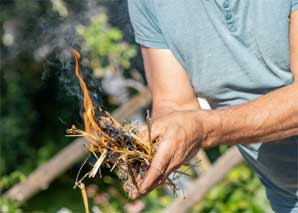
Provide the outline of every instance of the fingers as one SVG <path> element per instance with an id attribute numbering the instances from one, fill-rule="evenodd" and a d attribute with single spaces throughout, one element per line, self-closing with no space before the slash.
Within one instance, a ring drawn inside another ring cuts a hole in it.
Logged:
<path id="1" fill-rule="evenodd" d="M 158 185 L 162 183 L 160 182 L 164 179 L 165 173 L 170 162 L 171 157 L 168 146 L 169 143 L 165 142 L 161 143 L 157 151 L 149 169 L 148 170 L 145 177 L 144 178 L 140 183 L 139 181 L 139 191 L 135 190 L 132 194 L 131 198 L 134 199 L 139 196 L 147 193 L 157 186 Z"/>
<path id="2" fill-rule="evenodd" d="M 129 197 L 132 199 L 136 199 L 138 196 L 143 195 L 149 191 L 150 191 L 159 184 L 161 179 L 163 179 L 164 172 L 162 172 L 166 170 L 167 163 L 169 162 L 169 159 L 163 157 L 166 153 L 167 155 L 167 149 L 161 146 L 155 154 L 155 156 L 152 162 L 150 167 L 146 173 L 145 177 L 141 182 L 140 178 L 136 180 L 138 188 L 133 184 L 131 184 L 125 183 L 123 187 L 126 192 L 128 192 Z M 138 136 L 146 140 L 149 140 L 149 134 L 148 127 L 145 125 L 139 125 L 138 127 L 137 125 Z M 158 125 L 154 125 L 154 128 L 151 129 L 151 140 L 155 140 L 160 134 L 160 131 L 156 131 Z"/>
<path id="3" fill-rule="evenodd" d="M 127 191 L 127 193 L 130 198 L 134 197 L 133 193 L 136 191 L 137 191 L 137 189 L 135 185 L 130 182 L 126 182 L 125 184 L 124 182 L 123 188 L 126 193 Z M 133 198 L 134 199 L 137 197 Z"/>
<path id="4" fill-rule="evenodd" d="M 152 124 L 151 133 L 151 139 L 154 140 L 160 136 L 160 141 L 154 157 L 151 163 L 150 167 L 146 173 L 145 177 L 140 181 L 138 181 L 138 189 L 134 188 L 129 194 L 130 198 L 135 199 L 141 195 L 145 195 L 159 185 L 162 184 L 167 177 L 173 170 L 175 167 L 172 165 L 176 165 L 175 162 L 172 162 L 172 156 L 174 156 L 175 148 L 173 145 L 173 141 L 175 141 L 175 135 L 177 132 L 170 131 L 166 131 L 167 126 L 160 122 L 156 121 Z M 142 126 L 139 130 L 142 130 L 139 135 L 146 140 L 149 140 L 149 135 L 148 126 Z"/>
<path id="5" fill-rule="evenodd" d="M 127 192 L 128 195 L 131 199 L 133 195 L 134 190 L 135 191 L 138 191 L 138 189 L 134 184 L 132 180 L 129 180 L 123 184 L 123 189 L 126 193 Z M 135 177 L 135 180 L 137 183 L 140 182 L 141 178 L 141 175 L 137 175 L 139 176 Z"/>
<path id="6" fill-rule="evenodd" d="M 131 185 L 130 187 L 131 184 L 127 182 L 126 181 L 123 185 L 123 189 L 125 192 L 129 192 Z"/>

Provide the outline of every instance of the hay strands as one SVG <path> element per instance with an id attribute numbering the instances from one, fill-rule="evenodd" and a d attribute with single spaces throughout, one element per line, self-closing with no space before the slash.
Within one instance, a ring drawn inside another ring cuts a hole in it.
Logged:
<path id="1" fill-rule="evenodd" d="M 92 169 L 82 178 L 76 182 L 76 186 L 81 183 L 85 177 L 93 178 L 100 170 L 101 166 L 105 166 L 117 171 L 119 178 L 125 182 L 134 180 L 137 175 L 144 175 L 148 169 L 152 160 L 158 141 L 147 141 L 139 137 L 137 127 L 131 124 L 121 124 L 106 111 L 100 108 L 96 109 L 94 106 L 87 87 L 82 76 L 79 64 L 80 56 L 79 52 L 73 49 L 73 54 L 75 62 L 75 73 L 80 83 L 83 94 L 84 109 L 83 116 L 85 130 L 79 129 L 74 125 L 65 132 L 70 136 L 78 136 L 85 137 L 88 143 L 86 145 L 90 152 L 97 156 L 98 156 Z"/>
<path id="2" fill-rule="evenodd" d="M 75 188 L 78 186 L 81 190 L 84 202 L 85 212 L 89 212 L 88 202 L 83 181 L 86 177 L 93 178 L 100 172 L 100 168 L 103 166 L 110 168 L 110 171 L 116 170 L 117 175 L 121 181 L 138 188 L 136 180 L 136 177 L 143 178 L 149 168 L 154 155 L 158 146 L 159 140 L 151 140 L 151 121 L 148 111 L 147 113 L 146 122 L 149 135 L 149 139 L 143 139 L 138 136 L 138 130 L 137 126 L 130 124 L 121 124 L 106 111 L 101 108 L 96 109 L 94 106 L 87 87 L 82 76 L 79 65 L 80 55 L 78 51 L 73 50 L 73 54 L 75 62 L 75 73 L 80 83 L 81 88 L 83 92 L 83 98 L 84 108 L 83 117 L 85 129 L 79 129 L 74 125 L 69 129 L 66 132 L 68 136 L 74 136 L 85 137 L 87 142 L 85 145 L 90 152 L 95 156 L 96 161 L 91 170 L 85 174 L 79 179 L 82 168 L 89 159 L 89 157 L 85 160 L 78 173 L 74 187 Z M 169 186 L 175 194 L 177 188 L 174 182 L 168 177 L 162 186 Z"/>

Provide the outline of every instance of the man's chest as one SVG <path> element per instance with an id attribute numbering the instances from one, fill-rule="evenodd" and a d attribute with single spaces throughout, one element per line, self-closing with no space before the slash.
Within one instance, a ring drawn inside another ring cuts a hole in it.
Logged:
<path id="1" fill-rule="evenodd" d="M 219 57 L 234 46 L 229 44 L 237 42 L 245 48 L 253 53 L 258 57 L 267 57 L 279 63 L 283 57 L 284 53 L 288 51 L 288 40 L 290 4 L 290 0 L 256 0 L 252 1 L 242 0 L 165 0 L 155 0 L 155 8 L 162 31 L 170 47 L 174 48 L 185 63 L 191 63 L 195 60 L 202 63 L 208 63 L 208 58 L 214 61 L 214 57 Z"/>
<path id="2" fill-rule="evenodd" d="M 245 84 L 246 89 L 253 90 L 261 85 L 265 85 L 269 88 L 275 85 L 280 85 L 280 82 L 274 82 L 271 86 L 266 83 L 276 76 L 284 81 L 283 76 L 283 72 L 289 72 L 289 41 L 288 36 L 289 26 L 290 0 L 250 0 L 252 1 L 243 0 L 155 0 L 155 10 L 162 32 L 169 47 L 188 72 L 193 83 L 195 89 L 204 94 L 221 98 L 229 86 L 235 88 Z"/>

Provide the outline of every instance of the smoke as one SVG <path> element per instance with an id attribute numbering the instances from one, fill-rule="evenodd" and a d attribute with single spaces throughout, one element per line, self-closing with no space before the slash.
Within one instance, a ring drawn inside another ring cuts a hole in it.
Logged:
<path id="1" fill-rule="evenodd" d="M 0 20 L 0 24 L 2 28 L 1 35 L 1 45 L 4 45 L 1 49 L 3 64 L 8 63 L 12 61 L 22 53 L 33 58 L 38 63 L 44 61 L 50 55 L 54 54 L 56 58 L 61 59 L 69 58 L 70 49 L 76 47 L 80 47 L 81 41 L 80 37 L 77 33 L 76 26 L 88 24 L 93 17 L 97 16 L 106 10 L 109 16 L 109 21 L 112 25 L 120 28 L 124 34 L 124 39 L 128 41 L 132 41 L 132 29 L 130 25 L 126 0 L 86 0 L 82 1 L 58 0 L 50 0 L 48 1 L 1 1 L 0 6 L 0 15 L 5 18 Z"/>
<path id="2" fill-rule="evenodd" d="M 80 24 L 85 25 L 95 16 L 103 12 L 102 6 L 104 1 L 90 0 L 79 1 L 61 0 L 52 0 L 48 1 L 9 1 L 0 3 L 0 15 L 5 18 L 0 20 L 2 29 L 1 36 L 1 43 L 4 49 L 0 49 L 5 52 L 3 60 L 12 60 L 20 54 L 24 53 L 28 55 L 32 55 L 37 62 L 42 61 L 52 53 L 55 52 L 58 58 L 71 48 L 76 46 L 80 46 L 81 41 L 76 31 L 76 26 Z"/>
<path id="3" fill-rule="evenodd" d="M 59 88 L 58 99 L 64 99 L 65 95 L 77 98 L 77 102 L 81 109 L 81 113 L 84 110 L 82 105 L 83 101 L 83 96 L 78 79 L 77 78 L 74 73 L 74 62 L 72 54 L 72 48 L 80 50 L 81 42 L 80 36 L 77 34 L 76 27 L 80 24 L 86 24 L 95 16 L 103 12 L 101 6 L 98 1 L 92 0 L 82 1 L 85 3 L 74 6 L 71 3 L 73 1 L 51 0 L 54 9 L 60 17 L 59 17 L 54 20 L 48 17 L 39 19 L 38 24 L 42 30 L 40 34 L 40 46 L 34 50 L 34 59 L 37 61 L 46 61 L 47 65 L 53 68 L 43 71 L 42 79 L 45 80 L 54 74 L 59 82 Z M 102 105 L 102 99 L 103 91 L 100 86 L 99 80 L 94 78 L 93 76 L 87 68 L 81 67 L 81 71 L 85 81 L 88 86 L 89 92 L 95 106 L 98 107 Z M 54 66 L 57 69 L 53 69 Z"/>
<path id="4" fill-rule="evenodd" d="M 60 87 L 62 92 L 60 92 L 62 99 L 64 95 L 65 97 L 65 91 L 68 96 L 76 97 L 82 108 L 83 98 L 83 94 L 78 80 L 74 73 L 74 68 L 75 70 L 74 63 L 70 60 L 65 63 L 63 68 L 62 68 L 61 72 L 58 72 L 57 76 L 59 81 Z M 90 96 L 94 104 L 94 106 L 98 108 L 98 107 L 102 106 L 103 100 L 102 96 L 104 92 L 100 85 L 99 79 L 94 78 L 94 77 L 86 68 L 82 67 L 79 68 L 81 68 L 81 72 L 85 82 L 88 88 Z M 81 108 L 81 112 L 85 109 Z"/>
<path id="5" fill-rule="evenodd" d="M 126 0 L 86 0 L 82 1 L 74 0 L 51 0 L 47 1 L 7 1 L 8 3 L 0 3 L 0 11 L 1 15 L 8 15 L 1 24 L 3 29 L 1 33 L 1 43 L 2 66 L 5 67 L 5 63 L 10 63 L 15 61 L 13 60 L 23 54 L 32 59 L 35 63 L 43 64 L 44 70 L 41 71 L 41 79 L 45 81 L 54 76 L 59 82 L 60 88 L 59 99 L 64 98 L 65 95 L 73 96 L 78 98 L 80 104 L 83 99 L 81 89 L 78 81 L 74 74 L 74 69 L 73 58 L 71 52 L 72 47 L 81 50 L 81 37 L 77 34 L 76 26 L 81 25 L 87 25 L 91 19 L 103 12 L 107 12 L 111 25 L 119 27 L 124 33 L 124 39 L 128 41 L 132 41 L 132 30 L 129 19 Z M 86 68 L 81 67 L 83 75 L 95 105 L 100 106 L 102 103 L 102 95 L 104 92 L 100 85 L 99 80 L 94 78 Z M 104 82 L 108 82 L 105 86 L 107 89 L 111 85 L 108 80 Z M 139 63 L 140 67 L 143 66 Z"/>

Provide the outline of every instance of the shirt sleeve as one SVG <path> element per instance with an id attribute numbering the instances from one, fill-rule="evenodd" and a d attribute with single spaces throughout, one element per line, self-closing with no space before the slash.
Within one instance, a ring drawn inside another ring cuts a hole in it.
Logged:
<path id="1" fill-rule="evenodd" d="M 149 4 L 152 1 L 146 0 L 128 0 L 128 6 L 130 19 L 133 27 L 136 42 L 146 47 L 165 49 L 167 48 L 167 44 L 160 28 L 158 20 L 156 16 L 153 12 L 153 6 Z"/>
<path id="2" fill-rule="evenodd" d="M 298 0 L 292 0 L 291 11 L 291 12 L 298 11 Z"/>

